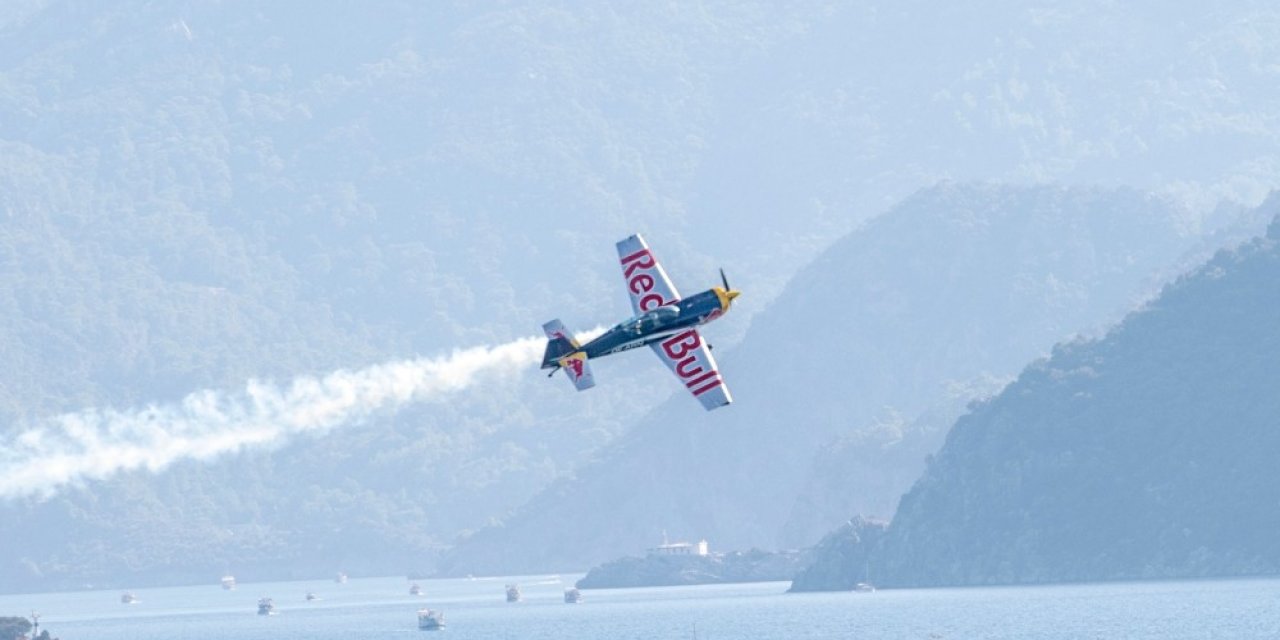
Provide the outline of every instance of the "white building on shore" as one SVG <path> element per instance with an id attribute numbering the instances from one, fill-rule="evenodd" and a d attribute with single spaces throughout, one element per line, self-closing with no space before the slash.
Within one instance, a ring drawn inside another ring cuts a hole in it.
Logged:
<path id="1" fill-rule="evenodd" d="M 710 553 L 707 540 L 703 539 L 696 543 L 684 542 L 685 541 L 673 542 L 669 542 L 664 530 L 663 543 L 657 547 L 649 548 L 646 553 L 651 556 L 706 556 Z"/>

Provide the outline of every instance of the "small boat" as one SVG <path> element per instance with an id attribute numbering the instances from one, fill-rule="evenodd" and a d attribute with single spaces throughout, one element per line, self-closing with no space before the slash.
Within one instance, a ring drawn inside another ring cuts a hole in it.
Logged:
<path id="1" fill-rule="evenodd" d="M 339 571 L 335 577 L 335 582 L 339 584 L 344 584 L 348 582 L 348 577 L 346 573 Z"/>
<path id="2" fill-rule="evenodd" d="M 520 602 L 522 599 L 522 595 L 518 584 L 506 584 L 506 601 L 509 603 Z"/>
<path id="3" fill-rule="evenodd" d="M 875 586 L 870 583 L 860 582 L 855 585 L 853 590 L 856 592 L 865 593 L 875 592 L 876 590 Z"/>
<path id="4" fill-rule="evenodd" d="M 564 589 L 564 602 L 574 604 L 582 602 L 582 595 L 579 589 L 573 587 Z"/>
<path id="5" fill-rule="evenodd" d="M 230 575 L 226 575 L 221 578 L 221 585 L 224 590 L 234 590 L 236 587 L 236 579 Z"/>
<path id="6" fill-rule="evenodd" d="M 413 596 L 421 596 L 423 592 L 419 584 L 413 582 L 409 588 L 409 594 Z"/>
<path id="7" fill-rule="evenodd" d="M 418 628 L 421 630 L 439 630 L 445 628 L 444 618 L 442 613 L 428 609 L 421 609 L 417 611 L 418 619 Z"/>
<path id="8" fill-rule="evenodd" d="M 122 594 L 120 599 L 122 604 L 134 604 L 139 601 L 137 597 L 131 592 L 126 592 Z"/>
<path id="9" fill-rule="evenodd" d="M 320 598 L 313 592 L 307 592 L 304 598 L 308 601 L 314 601 Z"/>
<path id="10" fill-rule="evenodd" d="M 258 602 L 258 615 L 276 615 L 275 607 L 272 599 L 268 597 L 262 597 Z"/>

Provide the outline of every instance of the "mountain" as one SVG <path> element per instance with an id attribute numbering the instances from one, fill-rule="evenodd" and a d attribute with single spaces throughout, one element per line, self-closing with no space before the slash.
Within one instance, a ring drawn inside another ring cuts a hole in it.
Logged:
<path id="1" fill-rule="evenodd" d="M 972 403 L 992 396 L 1012 380 L 1012 376 L 985 375 L 965 382 L 954 381 L 926 408 L 912 419 L 893 410 L 884 411 L 870 422 L 844 432 L 821 446 L 815 456 L 807 479 L 782 531 L 780 544 L 785 547 L 803 547 L 851 513 L 869 514 L 887 520 L 894 513 L 901 494 L 924 472 L 923 461 L 937 450 L 950 428 Z M 1163 270 L 1163 275 L 1152 281 L 1169 279 L 1199 266 L 1221 247 L 1232 247 L 1248 241 L 1264 230 L 1271 218 L 1265 207 L 1243 211 L 1218 214 L 1232 222 L 1203 233 L 1193 248 Z"/>
<path id="2" fill-rule="evenodd" d="M 867 447 L 865 477 L 876 479 L 853 490 L 860 512 L 884 509 L 916 478 L 925 455 L 935 449 L 946 429 L 908 431 L 885 416 L 919 416 L 952 394 L 968 395 L 990 387 L 971 382 L 1008 376 L 1062 338 L 1117 318 L 1156 285 L 1153 278 L 1196 240 L 1178 232 L 1176 207 L 1137 191 L 951 184 L 925 190 L 836 243 L 796 277 L 770 308 L 756 315 L 743 342 L 719 360 L 737 401 L 732 407 L 705 415 L 682 393 L 653 411 L 593 461 L 552 486 L 503 522 L 460 542 L 443 565 L 455 573 L 550 570 L 581 566 L 646 548 L 665 531 L 678 538 L 707 538 L 716 549 L 776 548 L 799 538 L 808 545 L 848 515 L 821 513 L 798 532 L 788 525 L 818 449 L 838 437 L 860 440 Z M 705 332 L 714 341 L 715 326 Z"/>
<path id="3" fill-rule="evenodd" d="M 971 403 L 996 393 L 1008 382 L 1008 378 L 985 375 L 966 383 L 953 382 L 946 385 L 919 415 L 909 420 L 895 410 L 884 410 L 867 424 L 847 429 L 818 446 L 801 487 L 779 533 L 778 544 L 784 548 L 805 548 L 852 513 L 887 520 L 892 516 L 901 495 L 922 474 L 925 459 L 936 452 L 950 427 Z"/>
<path id="4" fill-rule="evenodd" d="M 957 421 L 928 469 L 901 501 L 894 520 L 880 542 L 863 551 L 879 584 L 891 586 L 971 585 L 1273 574 L 1280 572 L 1280 545 L 1273 534 L 1280 520 L 1280 481 L 1271 455 L 1280 445 L 1280 399 L 1274 391 L 1280 382 L 1275 363 L 1280 353 L 1280 224 L 1278 215 L 1265 235 L 1233 251 L 1222 251 L 1205 265 L 1173 283 L 1102 338 L 1061 343 L 1050 356 L 1027 367 L 1013 384 Z M 840 559 L 855 556 L 856 543 L 835 546 L 792 586 L 798 590 L 847 588 L 861 577 L 862 568 Z M 1280 197 L 1263 206 L 1272 216 L 1280 211 Z"/>
<path id="5" fill-rule="evenodd" d="M 427 3 L 191 2 L 20 0 L 0 4 L 0 355 L 0 441 L 65 413 L 169 405 L 200 389 L 236 390 L 251 379 L 275 382 L 530 336 L 552 316 L 585 330 L 626 311 L 611 242 L 643 231 L 681 288 L 712 280 L 719 265 L 749 294 L 718 327 L 717 344 L 726 352 L 792 276 L 824 247 L 917 190 L 943 180 L 1132 185 L 1178 202 L 1183 231 L 1198 234 L 1219 201 L 1257 202 L 1279 173 L 1274 72 L 1277 9 L 1261 1 L 1191 8 L 1092 1 L 1055 10 L 998 3 L 968 11 L 912 0 L 893 9 L 816 0 L 595 8 L 571 2 Z M 586 398 L 533 376 L 283 444 L 67 488 L 57 495 L 1 503 L 0 590 L 39 590 L 64 585 L 200 581 L 227 569 L 273 576 L 399 572 L 405 563 L 427 566 L 457 536 L 483 527 L 572 471 L 674 390 L 653 381 L 651 363 L 625 359 L 598 370 L 609 381 Z M 801 538 L 829 514 L 796 513 Z"/>

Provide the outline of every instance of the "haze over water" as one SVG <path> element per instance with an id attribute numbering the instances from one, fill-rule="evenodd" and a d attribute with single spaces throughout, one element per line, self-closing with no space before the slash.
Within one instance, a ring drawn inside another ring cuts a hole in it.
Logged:
<path id="1" fill-rule="evenodd" d="M 320 640 L 356 638 L 420 638 L 414 611 L 425 605 L 445 611 L 448 638 L 600 639 L 704 639 L 965 638 L 969 639 L 1056 638 L 1273 638 L 1280 634 L 1280 580 L 1267 579 L 916 590 L 882 590 L 875 593 L 785 594 L 787 583 L 772 583 L 586 591 L 583 604 L 564 605 L 561 593 L 578 575 L 419 581 L 425 597 L 411 598 L 404 578 L 353 579 L 343 586 L 328 580 L 243 584 L 235 591 L 222 591 L 216 584 L 135 591 L 141 602 L 123 606 L 116 591 L 89 591 L 0 597 L 0 612 L 42 611 L 42 624 L 62 640 L 241 639 Z M 510 580 L 520 581 L 525 599 L 519 604 L 504 603 L 503 584 Z M 255 615 L 256 600 L 265 594 L 274 598 L 280 614 L 269 617 Z M 307 604 L 303 596 L 310 590 L 323 598 Z"/>

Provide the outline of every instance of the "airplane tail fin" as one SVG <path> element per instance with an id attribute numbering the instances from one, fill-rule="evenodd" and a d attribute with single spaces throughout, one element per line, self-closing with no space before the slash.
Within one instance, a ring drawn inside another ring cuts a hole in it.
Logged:
<path id="1" fill-rule="evenodd" d="M 595 386 L 593 374 L 588 364 L 586 353 L 580 350 L 580 345 L 568 332 L 560 320 L 556 319 L 542 325 L 549 340 L 544 355 L 541 368 L 548 369 L 563 369 L 576 388 L 581 391 Z"/>
<path id="2" fill-rule="evenodd" d="M 541 367 L 546 368 L 554 368 L 558 366 L 558 361 L 563 357 L 577 351 L 580 346 L 567 330 L 560 320 L 556 319 L 544 324 L 543 328 L 548 340 Z"/>

